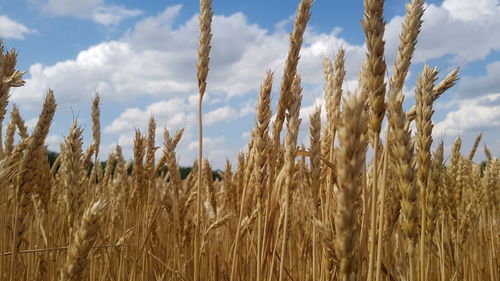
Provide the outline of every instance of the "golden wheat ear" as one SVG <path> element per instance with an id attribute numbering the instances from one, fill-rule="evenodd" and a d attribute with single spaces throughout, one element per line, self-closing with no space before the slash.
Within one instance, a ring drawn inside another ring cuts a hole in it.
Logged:
<path id="1" fill-rule="evenodd" d="M 107 205 L 105 201 L 100 200 L 92 204 L 85 212 L 84 212 L 78 227 L 73 235 L 73 239 L 72 239 L 67 252 L 66 262 L 61 274 L 60 281 L 74 281 L 87 279 L 88 273 L 87 268 L 90 261 L 89 254 L 96 240 L 98 231 L 100 227 L 99 220 L 105 212 Z"/>

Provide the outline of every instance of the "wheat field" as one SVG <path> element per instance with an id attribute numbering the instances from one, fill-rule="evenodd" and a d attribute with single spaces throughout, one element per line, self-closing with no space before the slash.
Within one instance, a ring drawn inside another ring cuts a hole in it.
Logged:
<path id="1" fill-rule="evenodd" d="M 135 131 L 133 159 L 125 159 L 119 146 L 107 157 L 106 165 L 98 165 L 100 140 L 100 96 L 96 95 L 92 104 L 92 143 L 84 146 L 81 125 L 74 121 L 61 145 L 61 152 L 53 163 L 49 162 L 45 141 L 57 106 L 57 94 L 48 89 L 35 130 L 29 132 L 18 108 L 13 105 L 8 124 L 6 118 L 11 88 L 24 86 L 23 72 L 16 68 L 17 51 L 0 46 L 0 126 L 4 127 L 0 145 L 0 280 L 90 280 L 94 281 L 191 280 L 250 280 L 263 281 L 282 280 L 455 281 L 500 280 L 500 159 L 494 158 L 484 144 L 485 163 L 473 162 L 483 135 L 478 136 L 473 147 L 462 147 L 462 140 L 457 137 L 448 156 L 441 141 L 433 139 L 433 103 L 458 81 L 459 68 L 439 76 L 436 67 L 425 65 L 418 76 L 412 107 L 405 111 L 403 90 L 422 23 L 424 0 L 413 0 L 407 4 L 395 64 L 388 67 L 384 57 L 384 33 L 383 0 L 364 0 L 364 16 L 361 24 L 366 37 L 366 58 L 360 70 L 358 90 L 349 92 L 342 88 L 345 77 L 345 52 L 341 48 L 333 58 L 325 58 L 322 65 L 324 76 L 324 119 L 319 106 L 310 114 L 309 128 L 301 127 L 300 113 L 302 96 L 301 76 L 297 68 L 304 33 L 311 15 L 312 0 L 301 0 L 298 6 L 281 84 L 273 86 L 274 71 L 265 71 L 259 93 L 254 126 L 246 151 L 240 153 L 234 163 L 227 162 L 224 171 L 213 171 L 208 160 L 202 158 L 203 99 L 209 78 L 212 12 L 211 0 L 200 0 L 197 78 L 199 93 L 199 151 L 190 173 L 184 178 L 177 161 L 176 147 L 182 140 L 183 130 L 156 132 L 155 118 L 150 118 L 148 132 Z M 272 86 L 279 90 L 277 109 L 270 108 Z M 309 146 L 298 142 L 299 130 L 308 130 Z M 155 143 L 155 135 L 162 133 L 163 144 Z"/>

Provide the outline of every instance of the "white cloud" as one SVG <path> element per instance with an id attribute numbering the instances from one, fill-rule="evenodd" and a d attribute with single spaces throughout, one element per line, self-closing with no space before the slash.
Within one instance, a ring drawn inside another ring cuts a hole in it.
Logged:
<path id="1" fill-rule="evenodd" d="M 110 25 L 117 24 L 123 20 L 127 18 L 135 17 L 141 14 L 142 12 L 136 9 L 132 10 L 126 9 L 120 6 L 112 5 L 107 6 L 100 6 L 95 9 L 92 14 L 92 19 L 96 22 L 103 25 Z"/>
<path id="2" fill-rule="evenodd" d="M 57 151 L 60 149 L 60 145 L 64 140 L 62 136 L 60 135 L 50 135 L 46 137 L 45 143 L 48 147 L 48 150 L 53 151 Z"/>
<path id="3" fill-rule="evenodd" d="M 163 142 L 163 130 L 167 128 L 172 136 L 179 129 L 184 128 L 185 132 L 181 141 L 177 149 L 177 154 L 182 165 L 191 165 L 196 153 L 190 150 L 190 142 L 192 142 L 195 135 L 196 115 L 196 106 L 192 105 L 188 102 L 188 97 L 174 98 L 153 103 L 145 108 L 128 108 L 103 129 L 104 135 L 122 146 L 123 152 L 126 157 L 132 157 L 134 138 L 134 130 L 139 129 L 143 134 L 147 134 L 148 122 L 151 116 L 155 118 L 157 126 L 156 129 L 156 140 L 157 146 L 162 146 Z"/>
<path id="4" fill-rule="evenodd" d="M 228 148 L 224 148 L 226 143 L 226 139 L 222 136 L 217 137 L 203 137 L 203 144 L 204 158 L 208 159 L 211 163 L 213 169 L 223 168 L 225 163 L 225 159 L 227 158 L 231 159 L 234 158 L 234 151 Z M 198 140 L 192 140 L 187 147 L 186 151 L 181 151 L 180 154 L 189 154 L 186 152 L 190 152 L 192 156 L 188 161 L 184 160 L 185 165 L 191 165 L 193 159 L 198 156 L 193 154 L 197 153 L 198 145 Z"/>
<path id="5" fill-rule="evenodd" d="M 167 100 L 153 103 L 143 110 L 136 108 L 130 108 L 126 110 L 109 125 L 104 128 L 104 133 L 113 133 L 130 134 L 136 128 L 147 128 L 148 121 L 151 116 L 154 116 L 157 124 L 160 128 L 165 127 L 171 131 L 186 127 L 192 127 L 195 120 L 195 108 L 190 106 L 184 98 L 174 98 Z"/>
<path id="6" fill-rule="evenodd" d="M 255 99 L 251 99 L 244 103 L 240 109 L 239 112 L 239 117 L 244 117 L 252 115 L 255 115 L 257 103 L 257 98 Z"/>
<path id="7" fill-rule="evenodd" d="M 470 99 L 458 100 L 454 102 L 456 107 L 448 112 L 443 120 L 436 122 L 433 132 L 434 144 L 444 141 L 445 145 L 445 153 L 449 155 L 451 146 L 456 137 L 461 137 L 463 141 L 462 149 L 462 153 L 467 153 L 472 146 L 475 138 L 480 132 L 484 133 L 481 143 L 487 144 L 492 154 L 497 156 L 500 155 L 499 139 L 500 123 L 500 93 L 496 93 L 483 96 L 478 98 Z M 484 153 L 478 152 L 475 161 L 483 161 L 485 158 Z"/>
<path id="8" fill-rule="evenodd" d="M 15 99 L 22 102 L 25 106 L 41 99 L 45 93 L 39 89 L 43 89 L 50 85 L 56 93 L 65 93 L 57 100 L 63 104 L 72 104 L 80 102 L 87 102 L 89 94 L 97 90 L 107 99 L 118 101 L 132 100 L 141 95 L 160 96 L 175 96 L 182 93 L 194 92 L 194 82 L 177 81 L 175 76 L 171 78 L 163 75 L 174 71 L 165 61 L 174 54 L 163 54 L 155 51 L 135 52 L 128 43 L 119 41 L 112 41 L 97 45 L 79 53 L 76 59 L 60 62 L 52 66 L 45 66 L 41 64 L 36 64 L 30 67 L 29 74 L 26 87 L 15 89 Z"/>
<path id="9" fill-rule="evenodd" d="M 241 138 L 245 140 L 249 140 L 251 136 L 251 132 L 250 131 L 246 131 L 242 133 Z"/>
<path id="10" fill-rule="evenodd" d="M 468 0 L 445 0 L 442 5 L 442 7 L 448 10 L 453 18 L 466 21 L 474 21 L 481 20 L 485 17 L 489 17 L 496 14 L 500 13 L 500 6 L 498 0 L 476 0 L 472 1 Z"/>
<path id="11" fill-rule="evenodd" d="M 0 38 L 25 39 L 25 35 L 36 32 L 36 30 L 28 28 L 28 27 L 21 23 L 17 22 L 5 15 L 0 15 Z"/>
<path id="12" fill-rule="evenodd" d="M 191 95 L 195 101 L 197 89 L 195 71 L 198 31 L 197 17 L 195 16 L 176 29 L 171 25 L 179 12 L 180 6 L 167 7 L 159 16 L 146 18 L 140 21 L 119 40 L 100 43 L 80 52 L 76 58 L 51 65 L 35 64 L 30 69 L 26 87 L 14 90 L 15 99 L 26 106 L 36 100 L 40 100 L 43 94 L 42 90 L 49 85 L 56 93 L 60 92 L 65 94 L 58 97 L 59 104 L 73 104 L 79 102 L 89 102 L 88 95 L 97 90 L 107 99 L 124 102 L 146 96 L 166 98 L 182 95 Z M 282 63 L 285 59 L 288 47 L 288 34 L 280 31 L 272 33 L 255 25 L 248 24 L 243 14 L 238 13 L 228 16 L 215 16 L 213 22 L 213 46 L 211 56 L 211 70 L 208 76 L 208 91 L 214 102 L 217 96 L 224 97 L 227 102 L 231 97 L 244 95 L 257 90 L 267 68 L 276 69 L 275 78 L 278 82 L 282 74 Z M 307 33 L 299 67 L 305 83 L 318 83 L 322 82 L 321 57 L 330 54 L 334 48 L 342 46 L 348 49 L 348 74 L 354 77 L 364 56 L 363 47 L 354 46 L 336 37 L 338 30 L 328 34 L 319 34 L 311 31 Z M 250 114 L 249 108 L 244 108 L 243 114 Z M 279 84 L 275 81 L 275 89 Z"/>
<path id="13" fill-rule="evenodd" d="M 32 118 L 26 121 L 25 124 L 28 130 L 29 131 L 33 131 L 37 123 L 39 118 L 37 117 L 33 118 Z"/>
<path id="14" fill-rule="evenodd" d="M 493 129 L 500 129 L 500 93 L 483 96 L 479 98 L 462 100 L 458 102 L 458 109 L 448 112 L 444 120 L 438 122 L 435 126 L 433 133 L 435 137 L 446 135 L 455 135 L 470 131 L 492 131 L 495 136 Z"/>
<path id="15" fill-rule="evenodd" d="M 97 23 L 104 25 L 110 25 L 117 24 L 125 19 L 135 17 L 142 13 L 139 9 L 127 9 L 121 6 L 106 4 L 104 0 L 81 0 L 77 1 L 69 0 L 50 0 L 46 1 L 42 0 L 35 0 L 34 2 L 40 5 L 45 12 L 59 16 L 66 16 L 92 20 Z"/>
<path id="16" fill-rule="evenodd" d="M 439 6 L 432 4 L 427 6 L 423 17 L 424 21 L 418 43 L 414 62 L 424 62 L 447 55 L 451 55 L 453 65 L 460 65 L 465 62 L 481 60 L 493 51 L 500 50 L 500 8 L 498 0 L 480 0 L 476 1 L 466 0 L 446 0 Z M 403 16 L 396 16 L 388 22 L 385 38 L 387 43 L 386 53 L 390 62 L 394 61 L 399 41 L 399 37 Z"/>
<path id="17" fill-rule="evenodd" d="M 225 143 L 225 138 L 222 136 L 221 136 L 213 138 L 209 137 L 203 137 L 203 147 L 204 151 L 211 150 L 218 148 L 223 144 Z M 188 146 L 188 149 L 192 151 L 196 151 L 198 148 L 198 140 L 193 140 L 195 141 L 190 142 Z"/>
<path id="18" fill-rule="evenodd" d="M 234 120 L 238 118 L 238 114 L 235 109 L 230 106 L 225 106 L 216 109 L 205 114 L 203 118 L 206 125 L 212 125 L 219 122 L 229 122 Z"/>
<path id="19" fill-rule="evenodd" d="M 236 155 L 235 151 L 228 149 L 220 149 L 221 146 L 219 146 L 219 149 L 216 149 L 208 151 L 206 158 L 211 162 L 212 169 L 215 170 L 219 169 L 222 170 L 224 169 L 226 159 L 234 159 Z"/>

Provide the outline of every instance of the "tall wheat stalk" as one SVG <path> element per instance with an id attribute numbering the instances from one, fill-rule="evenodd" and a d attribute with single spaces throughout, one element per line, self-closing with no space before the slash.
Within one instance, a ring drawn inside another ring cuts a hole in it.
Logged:
<path id="1" fill-rule="evenodd" d="M 199 135 L 198 144 L 198 176 L 197 193 L 196 216 L 196 227 L 194 239 L 194 280 L 196 281 L 200 280 L 200 269 L 201 233 L 201 200 L 203 160 L 203 123 L 202 108 L 203 98 L 205 94 L 209 67 L 209 55 L 211 47 L 210 42 L 212 37 L 211 30 L 211 26 L 213 14 L 212 9 L 212 0 L 200 0 L 200 7 L 199 26 L 200 30 L 198 56 L 197 71 L 198 88 L 199 92 L 198 109 L 198 131 Z"/>
<path id="2" fill-rule="evenodd" d="M 373 169 L 373 183 L 371 193 L 370 237 L 369 257 L 368 266 L 368 280 L 372 280 L 374 272 L 374 266 L 376 240 L 376 220 L 378 193 L 378 171 L 380 155 L 379 138 L 382 122 L 385 112 L 385 105 L 384 100 L 386 89 L 386 85 L 384 81 L 386 69 L 386 65 L 384 57 L 385 42 L 383 39 L 385 28 L 385 23 L 383 18 L 384 0 L 364 0 L 365 11 L 362 26 L 365 33 L 367 50 L 368 48 L 367 57 L 363 65 L 360 75 L 360 86 L 363 90 L 363 94 L 368 98 L 369 110 L 369 125 L 368 127 L 369 139 L 374 150 Z"/>

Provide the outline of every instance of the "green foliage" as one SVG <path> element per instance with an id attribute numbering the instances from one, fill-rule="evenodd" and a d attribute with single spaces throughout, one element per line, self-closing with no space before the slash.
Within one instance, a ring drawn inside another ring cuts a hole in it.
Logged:
<path id="1" fill-rule="evenodd" d="M 50 165 L 52 168 L 52 166 L 59 155 L 60 153 L 47 150 L 47 154 Z"/>

